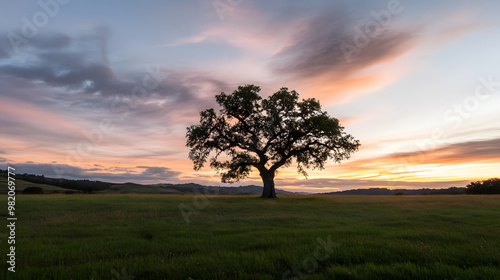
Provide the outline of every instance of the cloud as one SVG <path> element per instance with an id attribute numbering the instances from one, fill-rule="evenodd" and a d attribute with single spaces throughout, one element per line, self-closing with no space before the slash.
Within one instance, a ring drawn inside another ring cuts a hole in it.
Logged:
<path id="1" fill-rule="evenodd" d="M 39 142 L 45 140 L 49 143 L 63 139 L 77 141 L 79 132 L 80 134 L 83 129 L 74 123 L 69 116 L 63 116 L 40 108 L 27 102 L 12 98 L 6 97 L 0 95 L 0 112 L 5 116 L 3 122 L 1 135 L 6 135 L 11 134 L 17 137 L 24 135 L 31 140 L 35 134 Z"/>
<path id="2" fill-rule="evenodd" d="M 6 158 L 0 157 L 0 162 L 5 162 L 8 160 Z"/>
<path id="3" fill-rule="evenodd" d="M 93 172 L 104 169 L 92 168 L 86 169 L 74 166 L 63 164 L 40 164 L 29 162 L 25 162 L 26 163 L 12 164 L 12 166 L 16 168 L 16 172 L 20 174 L 30 174 L 43 175 L 47 177 L 71 179 L 80 179 L 97 180 L 113 182 L 128 182 L 149 183 L 172 182 L 176 182 L 181 172 L 175 171 L 165 167 L 160 167 L 144 166 L 136 167 L 145 170 L 141 172 L 137 172 L 134 168 L 115 168 L 116 172 L 110 172 L 114 168 L 106 169 L 108 172 Z"/>
<path id="4" fill-rule="evenodd" d="M 176 177 L 181 174 L 181 172 L 173 171 L 172 172 L 169 168 L 161 167 L 140 166 L 137 166 L 137 168 L 142 168 L 146 169 L 140 174 L 146 176 L 150 176 L 154 178 L 167 178 Z"/>
<path id="5" fill-rule="evenodd" d="M 71 38 L 68 36 L 64 34 L 60 33 L 51 33 L 44 36 L 36 36 L 30 40 L 30 44 L 34 47 L 41 49 L 52 50 L 57 49 L 61 49 L 69 46 L 71 42 Z"/>
<path id="6" fill-rule="evenodd" d="M 451 144 L 433 149 L 403 153 L 396 153 L 389 156 L 389 158 L 415 158 L 419 159 L 417 163 L 421 163 L 425 164 L 430 163 L 440 163 L 444 164 L 459 163 L 468 163 L 485 161 L 496 162 L 500 159 L 500 138 L 496 138 L 496 139 L 471 141 Z"/>
<path id="7" fill-rule="evenodd" d="M 412 189 L 425 188 L 447 188 L 455 186 L 460 187 L 466 185 L 470 181 L 450 181 L 428 182 L 414 182 L 400 181 L 378 180 L 367 180 L 345 179 L 317 178 L 319 179 L 292 180 L 282 179 L 284 180 L 277 179 L 276 182 L 277 186 L 281 185 L 286 186 L 286 189 L 292 189 L 297 188 L 306 189 L 315 192 L 326 192 L 342 190 L 370 188 L 379 187 L 392 189 L 397 188 L 408 188 Z"/>
<path id="8" fill-rule="evenodd" d="M 327 172 L 335 173 L 337 178 L 347 179 L 378 180 L 387 180 L 391 181 L 396 180 L 406 181 L 410 183 L 421 180 L 429 181 L 445 179 L 451 180 L 456 179 L 468 180 L 470 178 L 488 177 L 495 176 L 495 172 L 500 161 L 500 138 L 495 139 L 470 141 L 445 145 L 435 148 L 414 151 L 393 153 L 372 157 L 366 157 L 359 159 L 354 159 L 346 162 L 339 166 L 335 166 L 327 167 Z M 378 145 L 373 145 L 374 149 Z"/>
<path id="9" fill-rule="evenodd" d="M 483 19 L 480 11 L 487 8 L 487 2 L 481 3 L 475 3 L 465 2 L 458 5 L 455 9 L 449 9 L 444 17 L 442 13 L 435 13 L 432 17 L 431 21 L 434 22 L 433 29 L 428 31 L 430 36 L 426 41 L 433 41 L 438 44 L 447 43 L 459 39 L 466 35 L 493 27 L 495 26 Z"/>
<path id="10" fill-rule="evenodd" d="M 6 58 L 10 57 L 10 51 L 9 53 L 10 47 L 11 46 L 7 43 L 8 41 L 4 39 L 5 40 L 0 40 L 0 59 Z M 1 38 L 5 38 L 4 36 Z"/>
<path id="11" fill-rule="evenodd" d="M 304 28 L 296 33 L 292 44 L 283 49 L 274 56 L 271 66 L 276 74 L 287 74 L 301 78 L 313 77 L 327 73 L 340 77 L 347 77 L 357 72 L 380 63 L 399 57 L 413 47 L 412 43 L 417 33 L 413 30 L 396 30 L 379 26 L 379 31 L 374 31 L 374 33 L 366 34 L 363 27 L 355 19 L 355 15 L 342 13 L 337 11 L 323 14 L 309 21 Z M 363 47 L 356 45 L 356 41 L 363 42 Z M 345 56 L 354 48 L 353 54 Z M 374 20 L 370 18 L 371 23 Z"/>
<path id="12" fill-rule="evenodd" d="M 187 102 L 195 100 L 195 95 L 188 86 L 179 78 L 180 74 L 172 70 L 166 71 L 164 67 L 151 67 L 148 74 L 146 69 L 122 71 L 123 75 L 118 75 L 108 62 L 107 41 L 110 31 L 106 28 L 99 28 L 95 33 L 74 37 L 59 34 L 39 35 L 30 47 L 23 50 L 23 54 L 28 57 L 26 63 L 19 64 L 7 59 L 0 67 L 0 76 L 16 78 L 25 81 L 36 82 L 41 86 L 57 88 L 74 98 L 84 95 L 99 95 L 104 97 L 121 96 L 145 96 L 144 91 L 141 87 L 146 88 L 150 96 L 155 95 L 162 98 L 169 98 L 177 102 Z"/>
<path id="13" fill-rule="evenodd" d="M 418 28 L 406 28 L 393 22 L 377 28 L 366 28 L 372 23 L 376 22 L 368 10 L 335 8 L 330 10 L 322 11 L 315 17 L 305 20 L 301 28 L 297 28 L 288 45 L 273 55 L 268 65 L 271 73 L 299 86 L 299 90 L 312 93 L 307 97 L 313 97 L 320 99 L 324 104 L 341 103 L 347 102 L 356 96 L 373 91 L 396 81 L 402 75 L 401 70 L 392 69 L 390 62 L 403 56 L 417 46 Z M 391 20 L 396 21 L 394 14 Z"/>
<path id="14" fill-rule="evenodd" d="M 155 137 L 166 137 L 166 132 L 183 125 L 182 134 L 168 135 L 169 138 L 180 137 L 184 138 L 185 126 L 197 119 L 200 111 L 215 105 L 213 95 L 227 88 L 227 84 L 208 73 L 170 70 L 163 65 L 153 65 L 148 69 L 121 69 L 117 71 L 107 63 L 107 41 L 111 31 L 104 28 L 93 33 L 81 35 L 69 36 L 58 34 L 39 34 L 30 46 L 22 50 L 27 58 L 26 62 L 20 63 L 13 59 L 0 59 L 0 83 L 2 87 L 0 94 L 0 109 L 6 116 L 1 135 L 10 135 L 19 142 L 32 143 L 35 134 L 38 147 L 53 148 L 64 150 L 66 146 L 74 147 L 81 141 L 87 139 L 83 132 L 98 130 L 103 119 L 110 121 L 115 130 L 106 132 L 103 138 L 106 142 L 99 142 L 94 148 L 93 155 L 98 152 L 116 155 L 116 148 L 127 146 L 129 151 L 144 149 L 144 144 L 151 140 L 152 130 L 156 133 Z M 163 149 L 158 150 L 159 145 L 146 147 L 157 150 L 147 152 L 149 156 L 163 154 Z"/>
<path id="15" fill-rule="evenodd" d="M 5 89 L 0 94 L 37 102 L 37 104 L 60 103 L 65 107 L 69 105 L 78 110 L 80 105 L 85 105 L 85 109 L 100 107 L 108 108 L 114 103 L 116 108 L 116 97 L 120 98 L 120 103 L 126 103 L 134 114 L 146 114 L 152 110 L 151 106 L 164 110 L 168 108 L 169 112 L 182 111 L 193 108 L 198 111 L 213 104 L 213 95 L 227 88 L 227 83 L 215 77 L 210 73 L 205 73 L 193 71 L 181 71 L 168 69 L 168 65 L 152 65 L 139 69 L 119 69 L 119 73 L 108 62 L 107 40 L 111 32 L 106 28 L 97 28 L 94 33 L 71 37 L 61 34 L 39 34 L 31 46 L 23 50 L 24 54 L 27 58 L 26 62 L 20 63 L 11 59 L 4 59 L 0 66 L 0 81 Z M 209 98 L 206 93 L 207 89 L 211 90 Z"/>

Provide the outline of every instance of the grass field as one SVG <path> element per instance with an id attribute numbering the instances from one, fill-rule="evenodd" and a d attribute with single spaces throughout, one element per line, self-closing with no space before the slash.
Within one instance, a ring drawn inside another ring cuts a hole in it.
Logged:
<path id="1" fill-rule="evenodd" d="M 330 279 L 500 279 L 500 196 L 282 196 L 275 200 L 265 200 L 248 196 L 219 196 L 215 197 L 176 195 L 63 195 L 17 196 L 16 259 L 16 273 L 10 273 L 4 260 L 4 272 L 0 273 L 2 279 L 249 279 Z M 1 242 L 2 257 L 6 259 L 7 245 L 4 233 Z M 184 218 L 180 208 L 189 219 L 189 224 Z"/>

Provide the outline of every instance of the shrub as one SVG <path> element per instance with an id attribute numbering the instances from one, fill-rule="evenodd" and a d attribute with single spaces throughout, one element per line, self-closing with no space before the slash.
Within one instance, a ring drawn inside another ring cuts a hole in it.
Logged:
<path id="1" fill-rule="evenodd" d="M 43 189 L 39 187 L 29 187 L 25 188 L 22 192 L 24 194 L 43 194 Z"/>

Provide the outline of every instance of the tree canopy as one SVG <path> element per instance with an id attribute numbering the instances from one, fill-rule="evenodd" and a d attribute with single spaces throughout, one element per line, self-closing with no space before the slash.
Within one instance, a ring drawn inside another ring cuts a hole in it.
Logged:
<path id="1" fill-rule="evenodd" d="M 469 194 L 500 194 L 500 178 L 492 178 L 487 180 L 481 181 L 472 182 L 466 186 L 467 188 L 466 193 Z"/>
<path id="2" fill-rule="evenodd" d="M 361 143 L 352 136 L 346 133 L 337 119 L 329 116 L 327 112 L 321 110 L 320 102 L 313 98 L 299 100 L 299 95 L 295 90 L 290 91 L 284 87 L 264 100 L 259 94 L 261 87 L 253 85 L 240 86 L 231 94 L 222 93 L 214 97 L 222 109 L 217 113 L 214 109 L 208 109 L 200 113 L 200 123 L 187 128 L 187 141 L 186 146 L 190 148 L 189 157 L 193 162 L 195 170 L 200 170 L 206 162 L 210 160 L 210 166 L 220 172 L 222 182 L 238 182 L 249 176 L 253 167 L 258 170 L 263 181 L 264 187 L 262 196 L 267 198 L 276 197 L 274 186 L 274 177 L 277 169 L 281 167 L 289 167 L 294 161 L 299 173 L 307 177 L 306 169 L 323 169 L 328 159 L 338 163 L 349 158 L 358 149 Z"/>

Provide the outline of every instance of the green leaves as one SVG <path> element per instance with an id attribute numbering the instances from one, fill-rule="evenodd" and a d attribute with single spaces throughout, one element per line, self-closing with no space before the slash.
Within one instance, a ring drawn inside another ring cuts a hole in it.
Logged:
<path id="1" fill-rule="evenodd" d="M 326 162 L 332 160 L 338 163 L 343 160 L 348 159 L 353 152 L 357 151 L 360 145 L 358 140 L 344 132 L 337 119 L 329 116 L 326 112 L 321 110 L 320 102 L 313 98 L 298 101 L 299 93 L 284 87 L 264 100 L 259 94 L 260 87 L 252 85 L 239 86 L 232 94 L 221 93 L 215 97 L 221 108 L 218 114 L 211 108 L 200 113 L 200 124 L 187 127 L 187 145 L 190 149 L 189 158 L 193 161 L 195 170 L 201 169 L 210 157 L 210 166 L 222 174 L 222 182 L 235 182 L 245 179 L 251 172 L 253 167 L 257 168 L 261 173 L 269 172 L 273 173 L 282 166 L 290 166 L 293 159 L 297 164 L 298 172 L 307 177 L 305 169 L 312 168 L 323 169 Z M 227 158 L 223 161 L 218 159 L 223 155 Z"/>
<path id="2" fill-rule="evenodd" d="M 260 102 L 262 98 L 258 94 L 260 91 L 260 87 L 252 85 L 248 85 L 244 86 L 239 86 L 238 89 L 229 95 L 222 92 L 221 94 L 215 97 L 218 104 L 224 109 L 220 111 L 230 118 L 235 118 L 239 120 L 244 120 L 258 113 L 260 108 Z"/>

